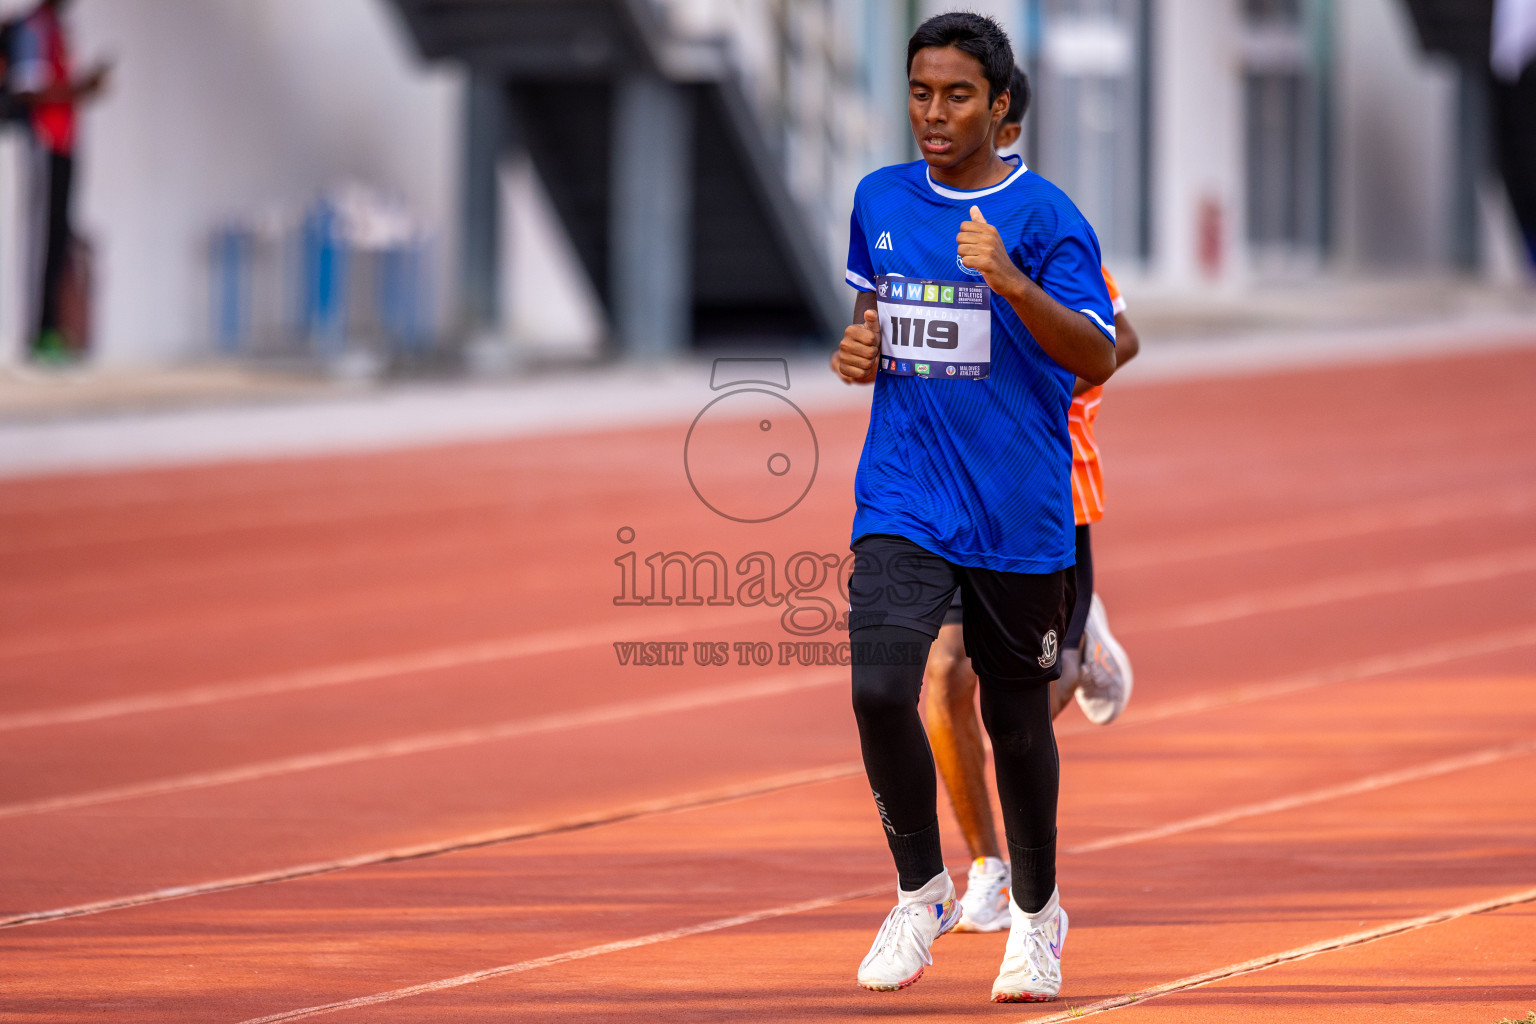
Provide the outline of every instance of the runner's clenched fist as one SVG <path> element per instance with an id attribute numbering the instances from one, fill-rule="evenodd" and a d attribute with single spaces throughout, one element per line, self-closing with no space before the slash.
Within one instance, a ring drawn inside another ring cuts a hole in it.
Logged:
<path id="1" fill-rule="evenodd" d="M 1010 294 L 1023 274 L 1013 263 L 997 229 L 987 222 L 977 206 L 971 206 L 971 219 L 963 223 L 956 239 L 958 253 L 963 266 L 981 273 L 991 289 L 1000 294 Z"/>
<path id="2" fill-rule="evenodd" d="M 847 327 L 839 347 L 833 357 L 833 368 L 847 383 L 870 383 L 876 376 L 880 344 L 880 327 L 878 314 L 873 310 L 865 310 L 862 323 L 851 324 Z"/>

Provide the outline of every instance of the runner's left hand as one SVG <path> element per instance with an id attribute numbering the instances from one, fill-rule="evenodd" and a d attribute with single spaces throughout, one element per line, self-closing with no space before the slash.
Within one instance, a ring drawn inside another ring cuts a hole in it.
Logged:
<path id="1" fill-rule="evenodd" d="M 971 219 L 963 223 L 956 239 L 958 253 L 964 266 L 980 272 L 993 291 L 1003 293 L 1007 284 L 1014 283 L 1023 275 L 1013 263 L 997 229 L 987 223 L 978 206 L 971 206 Z"/>

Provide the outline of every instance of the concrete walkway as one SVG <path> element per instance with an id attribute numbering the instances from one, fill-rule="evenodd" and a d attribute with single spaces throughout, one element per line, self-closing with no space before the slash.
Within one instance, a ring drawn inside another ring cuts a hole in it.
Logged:
<path id="1" fill-rule="evenodd" d="M 364 390 L 299 379 L 256 378 L 242 370 L 171 372 L 131 387 L 108 375 L 66 383 L 13 379 L 0 383 L 0 477 L 13 478 L 251 459 L 297 457 L 688 421 L 713 398 L 708 360 L 656 368 L 618 366 L 570 371 L 532 379 L 492 383 L 386 385 Z M 1121 388 L 1194 377 L 1236 375 L 1536 346 L 1536 315 L 1506 310 L 1427 324 L 1278 330 L 1179 340 L 1151 340 L 1114 385 Z M 847 387 L 831 376 L 820 357 L 791 360 L 789 398 L 807 410 L 855 407 L 868 401 L 867 389 Z M 15 396 L 35 394 L 36 387 L 75 387 L 72 403 L 17 402 Z"/>

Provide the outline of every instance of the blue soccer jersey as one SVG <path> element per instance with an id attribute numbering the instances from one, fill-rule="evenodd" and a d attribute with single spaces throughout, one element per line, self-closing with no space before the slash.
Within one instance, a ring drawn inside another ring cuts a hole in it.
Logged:
<path id="1" fill-rule="evenodd" d="M 1113 310 L 1102 275 L 1099 241 L 1067 195 L 1022 165 L 996 187 L 971 191 L 948 188 L 932 180 L 924 160 L 881 169 L 863 178 L 856 192 L 846 277 L 857 290 L 879 293 L 883 342 L 869 428 L 857 475 L 853 537 L 887 533 L 907 538 L 958 565 L 1021 573 L 1048 573 L 1075 564 L 1075 531 L 1070 485 L 1072 454 L 1067 421 L 1075 377 L 1044 352 L 1007 302 L 990 292 L 980 275 L 960 265 L 955 238 L 974 204 L 999 232 L 1014 263 L 1056 301 L 1087 316 L 1113 341 Z"/>

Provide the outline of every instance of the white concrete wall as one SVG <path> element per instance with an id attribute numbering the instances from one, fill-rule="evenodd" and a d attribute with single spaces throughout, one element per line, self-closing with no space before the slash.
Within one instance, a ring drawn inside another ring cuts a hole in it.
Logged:
<path id="1" fill-rule="evenodd" d="M 1425 58 L 1401 0 L 1342 0 L 1335 5 L 1335 251 L 1341 265 L 1349 270 L 1414 271 L 1448 267 L 1451 262 L 1456 101 L 1454 72 L 1447 64 Z"/>
<path id="2" fill-rule="evenodd" d="M 1243 277 L 1244 195 L 1241 74 L 1238 52 L 1239 26 L 1236 0 L 1161 0 L 1154 6 L 1152 197 L 1152 279 L 1162 286 L 1176 291 L 1235 286 Z M 1219 213 L 1221 258 L 1214 274 L 1200 264 L 1202 208 L 1209 205 Z"/>
<path id="3" fill-rule="evenodd" d="M 405 32 L 384 0 L 77 0 L 69 14 L 81 65 L 109 56 L 116 64 L 111 93 L 84 117 L 78 219 L 97 243 L 96 347 L 103 364 L 146 364 L 176 360 L 206 349 L 209 333 L 203 251 L 208 230 L 218 220 L 280 204 L 297 207 L 340 178 L 360 179 L 401 193 L 426 221 L 441 228 L 442 251 L 451 259 L 456 243 L 461 84 L 453 72 L 419 67 Z"/>

